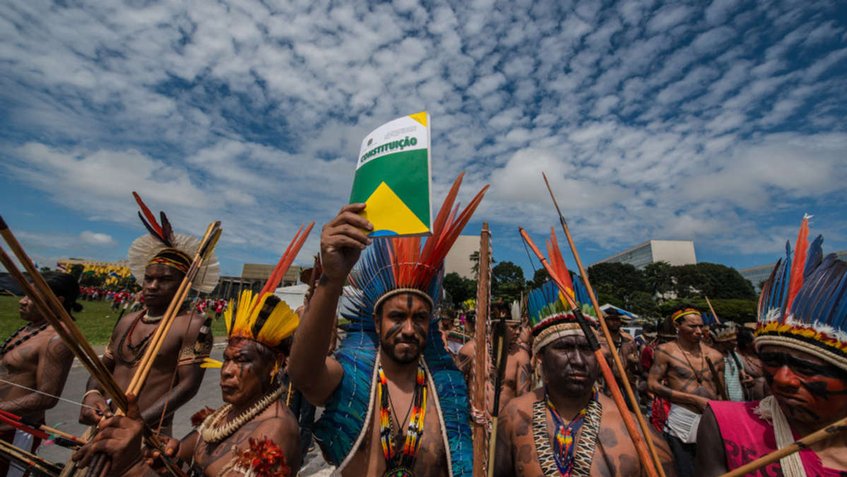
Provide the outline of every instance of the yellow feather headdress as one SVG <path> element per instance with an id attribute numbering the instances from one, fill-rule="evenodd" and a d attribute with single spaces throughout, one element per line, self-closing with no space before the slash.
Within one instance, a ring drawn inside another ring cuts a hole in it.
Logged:
<path id="1" fill-rule="evenodd" d="M 294 332 L 299 324 L 299 315 L 273 293 L 274 291 L 300 250 L 315 223 L 310 223 L 305 230 L 301 227 L 283 254 L 261 291 L 255 295 L 252 290 L 243 290 L 236 306 L 231 302 L 224 314 L 224 319 L 229 339 L 240 338 L 253 340 L 273 349 Z"/>

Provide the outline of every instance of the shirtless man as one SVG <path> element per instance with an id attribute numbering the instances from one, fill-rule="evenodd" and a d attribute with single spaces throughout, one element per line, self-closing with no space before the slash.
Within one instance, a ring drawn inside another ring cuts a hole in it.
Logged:
<path id="1" fill-rule="evenodd" d="M 267 439 L 280 450 L 285 460 L 280 462 L 279 475 L 295 476 L 300 468 L 299 430 L 295 416 L 279 399 L 282 389 L 274 371 L 280 367 L 279 358 L 274 351 L 255 341 L 248 339 L 232 339 L 224 352 L 224 361 L 221 371 L 221 391 L 225 405 L 215 414 L 208 416 L 201 427 L 187 435 L 182 441 L 167 440 L 166 453 L 190 464 L 207 477 L 226 475 L 243 475 L 250 462 L 239 458 L 239 453 L 251 449 L 250 438 L 257 442 Z M 82 468 L 87 466 L 95 453 L 105 453 L 110 457 L 112 464 L 109 475 L 118 477 L 159 476 L 156 470 L 161 470 L 156 451 L 149 455 L 150 459 L 143 461 L 141 451 L 142 417 L 133 398 L 133 412 L 128 413 L 128 417 L 110 417 L 99 424 L 100 431 L 92 441 L 73 456 Z M 226 425 L 238 417 L 256 415 L 232 430 L 225 430 Z M 272 445 L 265 443 L 264 454 L 268 455 Z"/>
<path id="2" fill-rule="evenodd" d="M 0 379 L 14 384 L 0 383 L 0 409 L 37 423 L 44 423 L 45 412 L 56 405 L 62 392 L 74 358 L 72 353 L 65 345 L 56 332 L 39 313 L 29 297 L 25 296 L 19 302 L 19 312 L 21 319 L 27 323 L 6 339 L 0 347 Z M 80 291 L 78 283 L 71 275 L 63 273 L 49 273 L 44 275 L 44 279 L 69 313 L 73 311 L 79 311 L 83 308 L 76 301 Z M 40 443 L 29 434 L 18 432 L 10 426 L 0 423 L 0 438 L 26 451 L 33 451 Z M 0 476 L 5 476 L 9 463 L 0 458 Z M 26 389 L 37 389 L 40 393 Z"/>
<path id="3" fill-rule="evenodd" d="M 444 257 L 453 242 L 438 242 L 444 247 L 426 262 L 420 262 L 413 248 L 420 246 L 416 238 L 380 238 L 372 240 L 366 235 L 374 226 L 359 214 L 365 210 L 364 203 L 344 206 L 334 219 L 324 226 L 321 236 L 322 276 L 308 305 L 294 343 L 288 370 L 292 382 L 311 403 L 326 407 L 315 427 L 315 435 L 327 460 L 345 477 L 396 475 L 426 477 L 470 475 L 472 463 L 467 387 L 444 346 L 433 318 L 435 305 L 440 295 L 440 274 Z M 346 316 L 350 322 L 345 336 L 334 356 L 327 356 L 331 331 L 339 299 L 349 276 L 356 291 L 353 295 L 353 308 Z M 441 230 L 435 230 L 429 240 L 443 239 L 450 230 L 463 227 L 465 222 L 448 221 Z M 441 211 L 450 211 L 453 204 L 446 200 Z M 359 265 L 353 270 L 363 250 L 368 247 Z"/>
<path id="4" fill-rule="evenodd" d="M 636 378 L 638 359 L 638 347 L 632 336 L 622 330 L 623 316 L 618 310 L 612 308 L 604 313 L 606 323 L 612 338 L 612 344 L 620 357 L 625 370 L 633 390 L 637 390 L 636 383 Z M 601 334 L 599 341 L 607 361 L 612 364 L 613 362 L 609 344 Z M 616 366 L 612 366 L 612 369 L 618 382 L 619 386 L 622 386 Z M 604 386 L 604 392 L 609 396 L 611 395 L 608 386 Z M 632 403 L 627 402 L 627 404 L 632 410 Z M 628 396 L 624 398 L 628 400 Z"/>
<path id="5" fill-rule="evenodd" d="M 772 395 L 759 401 L 737 402 L 712 402 L 703 415 L 698 436 L 697 471 L 695 475 L 706 477 L 718 476 L 769 453 L 847 416 L 847 312 L 842 304 L 847 296 L 847 264 L 832 254 L 824 258 L 819 237 L 805 256 L 798 253 L 792 258 L 803 262 L 791 264 L 792 256 L 778 263 L 769 280 L 762 286 L 755 342 Z M 832 432 L 824 439 L 747 475 L 787 476 L 792 477 L 798 475 L 833 477 L 847 475 L 847 432 Z M 805 270 L 799 289 L 791 290 L 785 283 L 789 278 L 785 270 Z M 788 293 L 772 293 L 772 290 L 788 290 Z"/>
<path id="6" fill-rule="evenodd" d="M 130 268 L 142 287 L 145 308 L 122 317 L 117 323 L 104 353 L 101 359 L 120 387 L 126 389 L 136 372 L 138 364 L 169 305 L 176 294 L 200 242 L 192 237 L 171 232 L 169 236 L 144 235 L 132 243 L 129 255 Z M 201 385 L 205 370 L 199 366 L 210 353 L 213 341 L 210 325 L 212 319 L 194 312 L 184 303 L 157 356 L 137 401 L 144 422 L 154 429 L 161 429 L 164 434 L 169 434 L 174 412 L 194 396 Z M 81 408 L 80 423 L 95 424 L 108 407 L 101 386 L 92 377 L 88 383 L 83 403 L 90 406 Z M 209 293 L 217 283 L 217 259 L 209 258 L 192 286 L 196 290 Z M 158 232 L 161 228 L 147 225 L 148 230 Z"/>
<path id="7" fill-rule="evenodd" d="M 642 397 L 642 402 L 650 408 L 650 422 L 659 432 L 663 432 L 670 407 L 670 402 L 665 398 L 654 395 L 647 390 L 647 383 L 649 376 L 649 372 L 655 359 L 655 351 L 657 347 L 672 340 L 676 339 L 676 330 L 670 316 L 668 316 L 658 324 L 655 338 L 646 345 L 641 351 L 639 365 L 639 372 L 644 390 Z"/>
<path id="8" fill-rule="evenodd" d="M 532 386 L 532 372 L 531 357 L 525 348 L 521 346 L 518 340 L 521 328 L 521 320 L 510 319 L 506 321 L 505 339 L 507 346 L 507 358 L 500 394 L 500 410 L 502 410 L 509 401 L 530 391 Z M 469 340 L 459 351 L 457 365 L 465 375 L 466 381 L 470 383 L 472 364 L 475 357 L 475 341 Z M 499 314 L 508 313 L 508 308 L 495 308 L 495 312 Z M 492 372 L 491 381 L 493 385 L 494 369 L 492 365 Z"/>
<path id="9" fill-rule="evenodd" d="M 643 469 L 619 412 L 613 401 L 602 393 L 597 393 L 594 386 L 600 374 L 598 362 L 572 313 L 566 312 L 560 302 L 555 307 L 539 310 L 530 309 L 530 318 L 536 323 L 533 328 L 536 339 L 533 349 L 539 360 L 545 386 L 511 401 L 500 415 L 497 437 L 495 475 L 499 476 L 580 475 L 605 476 L 634 476 L 643 474 Z M 675 475 L 668 446 L 658 434 L 654 432 L 653 439 L 667 475 Z M 559 447 L 557 434 L 573 436 L 573 445 Z M 540 303 L 532 297 L 530 304 Z M 555 288 L 551 282 L 544 287 Z M 552 297 L 558 300 L 558 293 L 553 293 Z"/>
<path id="10" fill-rule="evenodd" d="M 677 331 L 677 340 L 660 345 L 656 348 L 654 361 L 648 376 L 648 389 L 654 394 L 669 400 L 671 407 L 665 427 L 664 435 L 673 451 L 678 475 L 693 475 L 697 428 L 701 415 L 710 400 L 719 399 L 718 388 L 723 386 L 722 371 L 724 367 L 723 357 L 720 352 L 701 343 L 703 335 L 703 321 L 700 313 L 696 309 L 686 308 L 673 313 L 672 320 Z"/>

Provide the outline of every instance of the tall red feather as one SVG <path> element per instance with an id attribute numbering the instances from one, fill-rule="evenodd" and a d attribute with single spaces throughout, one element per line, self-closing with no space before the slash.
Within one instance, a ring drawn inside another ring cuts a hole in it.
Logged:
<path id="1" fill-rule="evenodd" d="M 431 235 L 427 239 L 421 250 L 421 237 L 408 237 L 396 238 L 392 240 L 394 256 L 392 258 L 396 286 L 423 289 L 429 285 L 439 270 L 444 259 L 452 246 L 480 203 L 489 186 L 484 186 L 473 198 L 464 209 L 459 212 L 459 207 L 454 205 L 464 174 L 462 173 L 456 179 L 441 206 L 432 227 Z"/>
<path id="2" fill-rule="evenodd" d="M 274 291 L 295 259 L 314 226 L 314 222 L 311 222 L 305 229 L 301 226 L 281 256 L 277 264 L 272 271 L 268 279 L 261 290 L 259 295 L 260 297 L 267 293 Z"/>
<path id="3" fill-rule="evenodd" d="M 790 279 L 788 294 L 785 310 L 787 312 L 791 310 L 791 305 L 803 284 L 804 280 L 804 273 L 807 255 L 808 245 L 808 235 L 809 231 L 808 224 L 808 216 L 804 216 L 801 225 L 795 245 L 795 253 L 791 264 Z"/>
<path id="4" fill-rule="evenodd" d="M 554 228 L 551 227 L 551 232 L 550 239 L 547 243 L 549 257 L 551 266 L 556 274 L 559 282 L 565 285 L 568 292 L 572 299 L 575 296 L 572 279 L 566 265 L 558 243 Z"/>
<path id="5" fill-rule="evenodd" d="M 162 228 L 158 223 L 155 216 L 146 205 L 142 200 L 140 196 L 137 192 L 133 191 L 132 194 L 140 208 L 142 212 L 147 219 L 149 227 L 153 229 L 159 235 L 160 239 L 165 239 Z"/>

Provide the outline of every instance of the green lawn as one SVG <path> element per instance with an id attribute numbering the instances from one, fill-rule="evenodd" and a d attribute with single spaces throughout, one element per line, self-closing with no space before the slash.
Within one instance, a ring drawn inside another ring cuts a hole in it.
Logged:
<path id="1" fill-rule="evenodd" d="M 76 321 L 82 332 L 88 339 L 91 344 L 98 345 L 103 345 L 107 343 L 114 325 L 119 313 L 112 310 L 109 303 L 104 301 L 88 302 L 82 301 L 83 311 L 75 314 Z M 19 298 L 7 296 L 0 296 L 0 342 L 25 323 L 20 319 L 18 312 L 18 302 Z M 222 320 L 213 320 L 213 334 L 217 339 L 225 335 L 225 328 Z"/>

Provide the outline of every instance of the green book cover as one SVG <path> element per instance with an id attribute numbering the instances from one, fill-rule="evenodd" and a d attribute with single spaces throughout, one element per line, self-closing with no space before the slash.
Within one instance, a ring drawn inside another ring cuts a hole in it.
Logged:
<path id="1" fill-rule="evenodd" d="M 363 202 L 367 204 L 363 216 L 375 225 L 371 236 L 404 236 L 429 234 L 431 229 L 430 116 L 424 111 L 387 122 L 368 134 L 362 143 L 358 160 L 350 199 L 350 203 Z"/>

